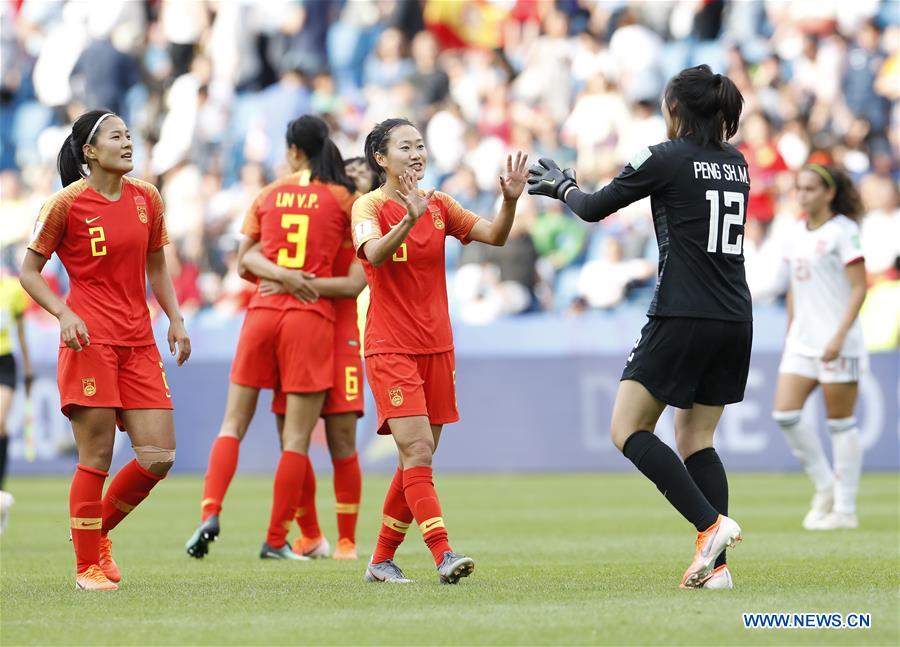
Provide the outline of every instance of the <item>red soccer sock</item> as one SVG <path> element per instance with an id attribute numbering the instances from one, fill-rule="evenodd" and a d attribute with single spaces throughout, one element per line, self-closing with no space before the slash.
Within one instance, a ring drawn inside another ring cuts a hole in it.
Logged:
<path id="1" fill-rule="evenodd" d="M 78 464 L 70 486 L 69 502 L 71 534 L 77 562 L 76 572 L 81 573 L 91 566 L 99 563 L 99 547 L 102 523 L 102 508 L 101 499 L 104 482 L 109 473 Z"/>
<path id="2" fill-rule="evenodd" d="M 218 436 L 213 444 L 210 453 L 207 471 L 205 476 L 201 520 L 205 520 L 210 516 L 220 514 L 223 500 L 237 467 L 238 461 L 240 442 L 237 438 L 229 436 Z"/>
<path id="3" fill-rule="evenodd" d="M 402 542 L 413 519 L 413 514 L 407 504 L 403 488 L 404 472 L 398 468 L 392 480 L 385 498 L 383 508 L 383 521 L 372 558 L 373 563 L 393 559 L 396 551 Z"/>
<path id="4" fill-rule="evenodd" d="M 102 500 L 102 511 L 103 517 L 102 534 L 106 534 L 118 525 L 122 520 L 128 514 L 149 495 L 151 489 L 164 477 L 155 475 L 143 468 L 134 458 L 115 475 Z"/>
<path id="5" fill-rule="evenodd" d="M 338 534 L 339 539 L 347 539 L 355 544 L 355 533 L 361 496 L 361 472 L 358 459 L 358 455 L 355 453 L 348 457 L 333 461 L 334 471 L 334 488 L 336 503 L 336 511 Z"/>
<path id="6" fill-rule="evenodd" d="M 413 512 L 416 521 L 419 525 L 424 539 L 434 558 L 436 565 L 440 565 L 443 558 L 443 553 L 451 550 L 446 529 L 442 518 L 440 505 L 436 491 L 433 484 L 433 473 L 431 467 L 419 466 L 404 470 L 403 479 L 404 493 L 409 507 Z"/>
<path id="7" fill-rule="evenodd" d="M 301 530 L 303 537 L 309 539 L 314 539 L 321 536 L 322 533 L 318 522 L 316 504 L 315 500 L 316 494 L 316 478 L 312 463 L 307 456 L 303 456 L 306 460 L 306 467 L 305 478 L 303 482 L 300 506 L 297 511 L 296 520 Z"/>
<path id="8" fill-rule="evenodd" d="M 285 449 L 281 454 L 275 475 L 273 489 L 273 501 L 266 541 L 272 548 L 281 548 L 286 542 L 287 533 L 302 498 L 302 487 L 304 483 L 308 460 L 307 455 Z"/>

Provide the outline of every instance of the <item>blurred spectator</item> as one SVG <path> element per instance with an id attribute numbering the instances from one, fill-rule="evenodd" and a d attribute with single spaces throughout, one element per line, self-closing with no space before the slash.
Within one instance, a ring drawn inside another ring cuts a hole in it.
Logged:
<path id="1" fill-rule="evenodd" d="M 623 259 L 622 246 L 619 240 L 613 236 L 606 236 L 604 240 L 604 253 L 601 259 L 587 261 L 579 278 L 578 289 L 578 296 L 583 298 L 589 307 L 604 309 L 613 308 L 624 300 L 629 289 L 647 282 L 654 274 L 656 268 L 650 262 L 639 258 L 628 260 Z"/>
<path id="2" fill-rule="evenodd" d="M 771 133 L 771 123 L 764 113 L 758 112 L 746 116 L 743 123 L 743 141 L 738 147 L 747 160 L 752 189 L 748 201 L 746 213 L 748 219 L 755 219 L 765 223 L 771 222 L 775 214 L 775 196 L 777 189 L 776 183 L 788 169 L 787 165 L 779 152 Z"/>
<path id="3" fill-rule="evenodd" d="M 555 273 L 577 261 L 583 254 L 587 237 L 587 226 L 563 209 L 559 201 L 540 201 L 542 207 L 532 230 L 532 235 L 537 252 L 541 259 L 547 262 Z"/>
<path id="4" fill-rule="evenodd" d="M 891 316 L 886 304 L 897 289 L 897 264 L 900 125 L 900 25 L 895 2 L 803 2 L 675 0 L 655 3 L 509 0 L 479 2 L 383 0 L 105 0 L 102 12 L 86 1 L 25 1 L 0 3 L 0 155 L 1 235 L 5 255 L 20 256 L 42 202 L 55 188 L 54 159 L 74 117 L 87 107 L 104 106 L 125 115 L 135 141 L 135 174 L 158 183 L 167 203 L 168 228 L 178 255 L 172 262 L 182 298 L 225 317 L 244 306 L 250 285 L 236 276 L 235 253 L 242 217 L 253 196 L 283 167 L 286 122 L 307 110 L 323 114 L 345 158 L 363 155 L 363 140 L 373 122 L 392 116 L 408 116 L 425 135 L 430 159 L 423 187 L 441 187 L 480 215 L 491 216 L 498 196 L 497 178 L 510 151 L 524 149 L 534 161 L 545 155 L 576 169 L 586 190 L 606 183 L 641 148 L 666 138 L 659 102 L 666 79 L 685 66 L 706 63 L 731 76 L 745 96 L 745 113 L 737 141 L 749 161 L 752 188 L 744 235 L 747 276 L 757 301 L 779 302 L 779 285 L 773 274 L 784 225 L 802 216 L 793 199 L 793 174 L 811 160 L 843 164 L 859 183 L 867 209 L 861 233 L 871 285 L 867 317 Z M 523 197 L 508 246 L 477 253 L 450 242 L 446 257 L 456 300 L 469 320 L 483 320 L 537 308 L 576 312 L 632 298 L 644 299 L 652 281 L 631 292 L 656 254 L 649 200 L 640 201 L 590 228 L 570 217 L 563 206 Z M 65 290 L 66 275 L 58 274 L 55 285 Z"/>

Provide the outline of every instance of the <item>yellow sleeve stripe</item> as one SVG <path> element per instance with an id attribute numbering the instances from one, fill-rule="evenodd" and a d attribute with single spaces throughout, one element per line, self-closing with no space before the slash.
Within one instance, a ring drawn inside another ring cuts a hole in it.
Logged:
<path id="1" fill-rule="evenodd" d="M 358 513 L 359 509 L 359 504 L 343 503 L 336 503 L 335 508 L 337 514 L 354 514 Z"/>
<path id="2" fill-rule="evenodd" d="M 383 515 L 383 525 L 393 530 L 402 534 L 405 534 L 408 530 L 411 524 L 400 521 L 388 515 Z"/>
<path id="3" fill-rule="evenodd" d="M 90 518 L 70 517 L 70 525 L 72 529 L 85 530 L 101 530 L 102 518 Z"/>

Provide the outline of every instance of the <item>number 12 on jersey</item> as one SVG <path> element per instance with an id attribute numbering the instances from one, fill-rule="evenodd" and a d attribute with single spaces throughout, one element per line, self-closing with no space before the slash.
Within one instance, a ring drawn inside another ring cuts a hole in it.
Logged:
<path id="1" fill-rule="evenodd" d="M 722 198 L 726 209 L 737 204 L 737 212 L 723 212 L 722 237 L 721 251 L 725 254 L 742 254 L 743 234 L 738 234 L 734 243 L 730 243 L 730 230 L 733 225 L 743 226 L 745 207 L 743 194 L 738 192 L 722 191 Z M 718 251 L 720 204 L 719 191 L 709 189 L 706 193 L 706 198 L 710 205 L 709 228 L 707 251 L 713 253 Z"/>

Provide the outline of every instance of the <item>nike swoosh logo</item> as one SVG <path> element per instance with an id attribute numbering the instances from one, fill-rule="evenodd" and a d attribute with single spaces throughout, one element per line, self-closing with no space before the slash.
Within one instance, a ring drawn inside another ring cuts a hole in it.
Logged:
<path id="1" fill-rule="evenodd" d="M 555 183 L 555 180 L 549 180 L 545 179 L 541 181 L 544 183 L 546 183 L 552 185 L 556 184 Z"/>
<path id="2" fill-rule="evenodd" d="M 440 523 L 440 521 L 436 521 L 429 524 L 425 524 L 424 528 L 425 528 L 426 531 L 430 529 Z"/>
<path id="3" fill-rule="evenodd" d="M 86 218 L 86 223 L 89 224 L 90 224 L 97 220 L 101 218 L 101 217 L 97 216 L 99 217 L 90 218 Z"/>
<path id="4" fill-rule="evenodd" d="M 100 526 L 101 522 L 99 521 L 97 522 L 90 522 L 92 523 L 81 522 L 80 526 L 85 527 L 91 527 Z"/>

